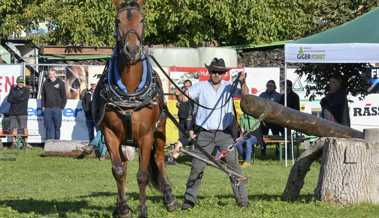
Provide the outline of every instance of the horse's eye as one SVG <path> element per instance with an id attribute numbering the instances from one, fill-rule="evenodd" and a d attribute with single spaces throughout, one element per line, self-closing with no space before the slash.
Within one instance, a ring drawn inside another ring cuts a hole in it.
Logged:
<path id="1" fill-rule="evenodd" d="M 141 19 L 140 23 L 144 23 L 144 19 L 145 18 Z"/>

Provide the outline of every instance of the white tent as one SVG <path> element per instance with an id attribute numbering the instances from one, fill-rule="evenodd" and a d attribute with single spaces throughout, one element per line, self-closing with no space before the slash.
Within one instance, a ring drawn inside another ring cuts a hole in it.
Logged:
<path id="1" fill-rule="evenodd" d="M 373 9 L 369 12 L 351 21 L 339 26 L 311 36 L 294 41 L 285 44 L 285 81 L 287 78 L 287 63 L 379 63 L 379 7 Z M 287 167 L 287 128 L 285 134 L 285 163 Z M 285 96 L 285 105 L 287 105 L 286 98 Z M 287 88 L 285 82 L 285 91 Z M 293 156 L 292 156 L 292 160 L 294 163 Z"/>

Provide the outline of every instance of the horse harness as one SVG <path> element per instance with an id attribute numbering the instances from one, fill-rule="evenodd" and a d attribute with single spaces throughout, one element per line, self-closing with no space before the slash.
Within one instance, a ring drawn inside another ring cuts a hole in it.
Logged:
<path id="1" fill-rule="evenodd" d="M 98 92 L 100 96 L 105 103 L 102 118 L 104 117 L 105 111 L 113 111 L 117 113 L 123 121 L 124 125 L 127 130 L 126 137 L 123 144 L 131 146 L 138 147 L 132 135 L 132 116 L 133 112 L 138 111 L 143 108 L 152 105 L 159 105 L 159 98 L 163 99 L 163 90 L 161 86 L 160 79 L 157 73 L 152 68 L 150 64 L 147 60 L 143 60 L 148 62 L 147 77 L 151 78 L 150 81 L 145 81 L 145 84 L 137 91 L 133 93 L 127 93 L 120 88 L 117 83 L 111 80 L 109 74 L 116 73 L 111 71 L 111 61 L 108 62 L 101 78 L 100 81 L 104 87 Z"/>

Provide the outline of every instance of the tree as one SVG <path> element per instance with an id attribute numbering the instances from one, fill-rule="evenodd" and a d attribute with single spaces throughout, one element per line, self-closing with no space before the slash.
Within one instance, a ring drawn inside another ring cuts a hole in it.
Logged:
<path id="1" fill-rule="evenodd" d="M 333 1 L 325 0 L 217 0 L 148 0 L 145 4 L 145 41 L 149 44 L 174 44 L 178 46 L 201 46 L 205 44 L 226 45 L 238 45 L 250 43 L 257 44 L 298 38 L 345 22 L 360 14 L 365 12 L 377 4 L 376 0 L 358 0 L 354 1 L 346 0 Z M 49 31 L 47 34 L 28 35 L 27 37 L 39 44 L 114 46 L 114 21 L 115 11 L 110 0 L 103 1 L 95 0 L 1 0 L 0 5 L 0 14 L 3 19 L 0 20 L 0 37 L 4 39 L 13 36 L 20 37 L 22 32 L 30 32 L 36 29 L 40 23 L 47 22 Z"/>
<path id="2" fill-rule="evenodd" d="M 355 96 L 359 95 L 362 97 L 367 95 L 367 91 L 369 86 L 368 81 L 370 78 L 370 74 L 371 66 L 368 64 L 301 64 L 296 72 L 301 76 L 305 76 L 310 85 L 306 85 L 306 95 L 312 99 L 318 95 L 324 95 L 327 88 L 328 81 L 330 77 L 335 76 L 341 76 L 344 83 L 343 85 L 346 87 L 348 92 Z"/>

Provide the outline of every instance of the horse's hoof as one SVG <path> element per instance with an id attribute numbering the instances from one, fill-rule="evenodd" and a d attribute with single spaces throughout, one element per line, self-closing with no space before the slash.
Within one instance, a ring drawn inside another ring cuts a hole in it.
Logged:
<path id="1" fill-rule="evenodd" d="M 130 218 L 132 217 L 132 213 L 129 207 L 128 206 L 124 206 L 120 208 L 120 207 L 115 208 L 113 212 L 113 218 Z"/>
<path id="2" fill-rule="evenodd" d="M 175 198 L 172 202 L 166 204 L 166 208 L 168 212 L 170 212 L 174 211 L 178 208 L 178 204 Z"/>
<path id="3" fill-rule="evenodd" d="M 147 206 L 139 206 L 139 218 L 147 218 Z"/>

